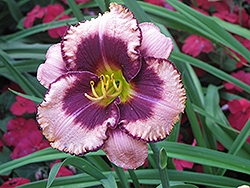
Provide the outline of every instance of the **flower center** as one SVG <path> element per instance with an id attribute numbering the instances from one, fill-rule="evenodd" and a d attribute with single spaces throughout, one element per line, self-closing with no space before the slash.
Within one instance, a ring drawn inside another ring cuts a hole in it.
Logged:
<path id="1" fill-rule="evenodd" d="M 129 97 L 130 89 L 130 84 L 126 81 L 121 72 L 122 71 L 118 71 L 110 74 L 102 74 L 100 77 L 100 81 L 96 86 L 94 82 L 95 81 L 90 81 L 90 83 L 92 95 L 90 95 L 86 93 L 84 94 L 89 100 L 94 101 L 101 101 L 101 103 L 105 106 L 111 103 L 115 98 L 119 96 L 122 102 L 126 101 L 127 97 L 128 95 Z"/>
<path id="2" fill-rule="evenodd" d="M 91 96 L 86 93 L 85 94 L 86 97 L 91 100 L 94 101 L 105 99 L 112 99 L 117 97 L 122 91 L 122 81 L 118 79 L 116 81 L 114 78 L 114 73 L 112 73 L 111 76 L 107 75 L 102 75 L 100 76 L 101 86 L 101 96 L 98 95 L 96 90 L 94 87 L 94 81 L 90 81 L 90 82 L 92 93 L 94 97 Z"/>

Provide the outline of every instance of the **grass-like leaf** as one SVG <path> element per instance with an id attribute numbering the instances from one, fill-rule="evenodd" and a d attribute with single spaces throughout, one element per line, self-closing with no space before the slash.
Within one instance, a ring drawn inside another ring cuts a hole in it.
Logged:
<path id="1" fill-rule="evenodd" d="M 22 88 L 27 94 L 32 95 L 36 97 L 42 97 L 42 96 L 33 86 L 16 68 L 10 63 L 10 60 L 15 61 L 9 57 L 8 56 L 6 53 L 1 50 L 0 51 L 0 59 L 6 67 L 11 74 L 15 79 L 15 80 Z"/>
<path id="2" fill-rule="evenodd" d="M 244 46 L 225 30 L 221 27 L 212 19 L 186 5 L 185 4 L 178 1 L 175 1 L 165 0 L 178 11 L 185 16 L 197 27 L 201 28 L 205 31 L 203 32 L 208 32 L 213 39 L 226 46 L 232 49 L 240 54 L 249 61 L 250 61 L 250 56 L 249 52 Z"/>
<path id="3" fill-rule="evenodd" d="M 68 4 L 75 16 L 79 22 L 82 21 L 84 21 L 84 17 L 77 5 L 75 1 L 73 0 L 67 0 Z"/>

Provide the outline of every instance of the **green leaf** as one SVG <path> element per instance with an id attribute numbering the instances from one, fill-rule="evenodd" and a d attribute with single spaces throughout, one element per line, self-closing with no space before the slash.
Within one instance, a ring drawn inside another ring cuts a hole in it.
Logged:
<path id="1" fill-rule="evenodd" d="M 53 160 L 63 158 L 65 158 L 69 156 L 69 154 L 61 153 L 59 151 L 52 148 L 48 148 L 41 150 L 26 156 L 12 161 L 10 161 L 1 165 L 0 166 L 0 174 L 2 174 L 10 170 L 29 164 L 37 162 Z"/>
<path id="2" fill-rule="evenodd" d="M 4 64 L 7 68 L 13 77 L 14 77 L 16 81 L 22 88 L 27 94 L 32 95 L 37 97 L 41 97 L 42 96 L 32 85 L 19 71 L 11 64 L 9 60 L 11 59 L 6 53 L 1 50 L 0 51 L 0 59 Z"/>
<path id="3" fill-rule="evenodd" d="M 217 17 L 211 17 L 214 21 L 222 27 L 230 32 L 241 36 L 249 40 L 250 40 L 250 33 L 249 29 L 244 28 L 239 25 L 233 24 L 229 22 L 224 21 Z"/>
<path id="4" fill-rule="evenodd" d="M 103 173 L 90 163 L 84 159 L 79 157 L 75 157 L 73 156 L 66 159 L 61 163 L 58 163 L 53 170 L 49 175 L 47 186 L 48 187 L 52 186 L 51 185 L 54 181 L 57 173 L 62 165 L 67 165 L 67 164 L 71 165 L 84 172 L 85 172 L 94 178 L 99 181 L 103 179 L 106 179 L 106 177 Z"/>
<path id="5" fill-rule="evenodd" d="M 3 2 L 5 2 L 7 4 L 12 17 L 13 17 L 16 22 L 18 22 L 23 16 L 21 10 L 20 12 L 20 8 L 19 8 L 17 3 L 13 0 L 3 0 Z"/>
<path id="6" fill-rule="evenodd" d="M 72 19 L 67 19 L 54 22 L 53 24 L 49 23 L 44 24 L 40 24 L 24 30 L 23 31 L 15 32 L 15 33 L 0 37 L 0 39 L 1 39 L 7 42 L 13 41 L 24 38 L 31 35 L 41 32 L 43 32 L 49 29 L 55 28 L 67 25 L 68 24 L 75 24 L 79 22 L 75 19 L 77 18 L 70 18 Z"/>
<path id="7" fill-rule="evenodd" d="M 248 174 L 250 174 L 250 160 L 245 159 L 240 157 L 210 149 L 198 147 L 198 146 L 195 147 L 190 145 L 165 141 L 158 143 L 160 147 L 165 147 L 167 150 L 167 155 L 170 157 L 202 164 L 215 167 L 226 168 L 231 170 Z"/>
<path id="8" fill-rule="evenodd" d="M 212 38 L 215 41 L 217 41 L 222 44 L 228 47 L 242 55 L 243 57 L 249 61 L 250 61 L 250 56 L 249 52 L 244 46 L 225 30 L 218 25 L 214 20 L 207 16 L 182 3 L 178 1 L 175 1 L 165 0 L 178 11 L 189 19 L 193 25 L 195 25 L 203 30 L 203 31 L 208 33 L 207 36 Z"/>
<path id="9" fill-rule="evenodd" d="M 129 8 L 129 10 L 133 12 L 133 13 L 137 19 L 139 23 L 144 22 L 149 22 L 150 20 L 147 15 L 144 11 L 140 6 L 136 0 L 123 0 L 124 4 Z"/>
<path id="10" fill-rule="evenodd" d="M 108 11 L 108 7 L 106 6 L 105 1 L 101 0 L 95 0 L 96 4 L 98 5 L 102 12 Z"/>
<path id="11" fill-rule="evenodd" d="M 139 181 L 134 171 L 135 170 L 129 169 L 128 170 L 129 174 L 133 182 L 135 188 L 141 188 Z"/>
<path id="12" fill-rule="evenodd" d="M 190 56 L 186 55 L 182 53 L 174 52 L 173 51 L 170 57 L 170 60 L 175 61 L 189 62 L 191 64 L 196 67 L 198 67 L 221 79 L 225 81 L 233 83 L 235 85 L 236 85 L 245 91 L 249 93 L 250 93 L 250 86 L 235 78 L 228 74 L 223 71 L 219 70 L 219 69 L 212 66 L 208 64 Z"/>
<path id="13" fill-rule="evenodd" d="M 162 147 L 160 151 L 159 160 L 160 164 L 159 165 L 161 169 L 164 169 L 167 165 L 167 158 L 168 160 L 167 155 L 165 148 Z"/>
<path id="14" fill-rule="evenodd" d="M 114 176 L 113 177 L 112 173 L 110 173 L 107 179 L 101 179 L 100 181 L 104 187 L 105 188 L 117 188 L 117 186 Z"/>
<path id="15" fill-rule="evenodd" d="M 104 171 L 110 171 L 111 168 L 107 163 L 101 156 L 95 155 L 88 155 L 86 156 L 85 156 L 87 160 L 96 166 L 99 170 Z"/>
<path id="16" fill-rule="evenodd" d="M 85 20 L 83 15 L 77 5 L 75 1 L 73 0 L 67 0 L 68 4 L 75 16 L 79 22 L 80 22 Z"/>
<path id="17" fill-rule="evenodd" d="M 186 171 L 169 170 L 169 177 L 172 182 L 184 182 L 192 184 L 208 186 L 212 187 L 235 188 L 241 185 L 245 185 L 249 184 L 249 182 L 222 176 L 211 175 L 209 174 Z M 94 178 L 85 173 L 77 174 L 78 175 L 64 177 L 56 178 L 53 184 L 53 187 L 59 188 L 60 186 L 73 188 L 78 187 L 88 187 L 96 185 L 100 185 L 100 182 L 95 180 Z M 160 178 L 159 173 L 157 169 L 140 169 L 135 171 L 136 174 L 141 183 L 141 184 L 152 185 L 160 185 Z M 46 187 L 46 180 L 40 180 L 42 181 L 37 181 L 29 183 L 30 184 L 21 185 L 20 188 L 29 188 Z M 111 172 L 117 181 L 118 178 L 115 173 L 111 171 L 102 173 L 107 177 Z M 125 172 L 126 177 L 129 177 L 127 172 Z"/>
<path id="18" fill-rule="evenodd" d="M 129 186 L 127 178 L 125 175 L 125 173 L 123 169 L 119 167 L 118 167 L 114 164 L 112 164 L 112 166 L 114 169 L 120 181 L 120 183 L 122 186 L 122 188 L 129 188 Z"/>
<path id="19" fill-rule="evenodd" d="M 40 98 L 36 97 L 23 94 L 19 92 L 15 91 L 11 89 L 9 89 L 9 90 L 17 95 L 21 96 L 27 99 L 29 99 L 33 101 L 37 104 L 40 104 L 43 100 L 43 98 Z"/>
<path id="20" fill-rule="evenodd" d="M 61 167 L 62 165 L 63 167 L 63 162 L 59 163 L 54 164 L 50 171 L 48 179 L 46 188 L 49 188 L 52 184 L 55 179 L 57 174 Z"/>
<path id="21" fill-rule="evenodd" d="M 182 184 L 180 185 L 174 185 L 170 187 L 172 188 L 199 188 L 197 186 L 189 184 Z"/>
<path id="22" fill-rule="evenodd" d="M 1 158 L 0 162 L 0 166 L 1 165 L 9 161 L 11 161 L 11 156 L 10 158 L 11 152 L 11 150 L 4 146 L 3 149 L 2 153 L 1 151 L 0 154 L 0 160 Z M 5 171 L 5 173 L 1 173 L 1 175 L 6 175 L 6 176 L 10 174 L 11 173 L 10 169 L 9 171 Z"/>
<path id="23" fill-rule="evenodd" d="M 156 161 L 158 164 L 158 168 L 160 176 L 161 181 L 163 188 L 169 188 L 170 186 L 169 178 L 167 168 L 161 168 L 160 163 L 160 148 L 157 143 L 149 143 L 150 147 L 152 150 L 154 154 Z"/>

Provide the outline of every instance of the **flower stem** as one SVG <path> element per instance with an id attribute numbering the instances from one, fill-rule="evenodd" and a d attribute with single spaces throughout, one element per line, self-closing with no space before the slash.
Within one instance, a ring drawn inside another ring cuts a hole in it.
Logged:
<path id="1" fill-rule="evenodd" d="M 160 149 L 157 143 L 149 143 L 150 146 L 153 152 L 156 159 L 159 172 L 162 184 L 162 188 L 170 188 L 169 178 L 168 176 L 167 167 L 166 167 L 162 169 L 160 165 Z"/>

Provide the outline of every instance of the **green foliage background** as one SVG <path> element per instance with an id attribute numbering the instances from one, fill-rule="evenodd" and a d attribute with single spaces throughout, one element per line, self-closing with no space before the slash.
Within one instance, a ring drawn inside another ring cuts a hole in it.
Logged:
<path id="1" fill-rule="evenodd" d="M 245 184 L 250 186 L 250 182 L 224 176 L 227 169 L 244 175 L 250 175 L 250 147 L 246 140 L 250 133 L 250 119 L 246 124 L 241 132 L 233 129 L 219 106 L 220 97 L 229 100 L 243 97 L 226 94 L 221 90 L 222 87 L 211 83 L 204 88 L 195 73 L 192 66 L 201 68 L 220 80 L 233 83 L 249 94 L 250 86 L 231 76 L 224 70 L 182 53 L 175 44 L 175 49 L 169 58 L 180 70 L 187 94 L 186 112 L 192 128 L 198 146 L 192 146 L 176 142 L 180 126 L 178 122 L 171 135 L 165 141 L 154 144 L 149 144 L 149 153 L 148 160 L 152 168 L 148 169 L 141 168 L 135 171 L 131 170 L 126 171 L 113 165 L 114 172 L 101 157 L 105 155 L 102 151 L 87 154 L 84 158 L 72 156 L 50 148 L 45 149 L 19 159 L 12 161 L 8 158 L 10 151 L 5 147 L 4 152 L 0 154 L 0 174 L 4 175 L 25 165 L 58 159 L 66 159 L 61 163 L 54 165 L 47 180 L 36 181 L 19 187 L 25 188 L 50 187 L 87 187 L 96 186 L 129 188 L 128 182 L 133 182 L 134 187 L 138 188 L 142 185 L 150 185 L 154 187 L 195 187 L 202 185 L 209 187 L 235 187 Z M 70 8 L 64 14 L 73 13 L 75 17 L 65 20 L 36 25 L 28 29 L 22 27 L 23 16 L 21 6 L 32 0 L 21 0 L 16 2 L 12 0 L 3 0 L 0 4 L 5 4 L 8 8 L 1 12 L 0 29 L 10 25 L 16 25 L 19 30 L 10 34 L 1 33 L 0 42 L 0 74 L 5 77 L 18 83 L 27 94 L 27 98 L 34 100 L 39 105 L 46 91 L 31 73 L 36 72 L 38 66 L 45 61 L 46 50 L 57 41 L 50 40 L 46 44 L 33 36 L 49 29 L 65 25 L 73 24 L 91 17 L 84 17 L 79 10 L 85 7 L 99 7 L 102 12 L 107 11 L 109 0 L 96 0 L 89 3 L 78 5 L 72 0 L 67 0 Z M 250 31 L 244 28 L 223 21 L 213 17 L 208 17 L 178 1 L 172 0 L 165 0 L 177 10 L 176 12 L 140 1 L 130 0 L 117 1 L 116 2 L 127 6 L 135 15 L 139 22 L 151 21 L 157 25 L 166 36 L 172 37 L 165 26 L 171 29 L 178 29 L 205 37 L 222 48 L 228 47 L 239 53 L 250 62 L 250 52 L 232 36 L 227 31 L 235 33 L 250 40 Z M 173 164 L 172 158 L 182 159 L 203 165 L 204 173 L 200 173 L 188 171 L 177 171 Z M 74 176 L 55 178 L 56 174 L 61 166 L 66 164 L 70 164 L 82 172 Z M 217 151 L 216 139 L 228 150 L 228 153 Z M 199 124 L 198 117 L 202 126 L 202 130 Z M 10 20 L 6 20 L 7 16 Z"/>

